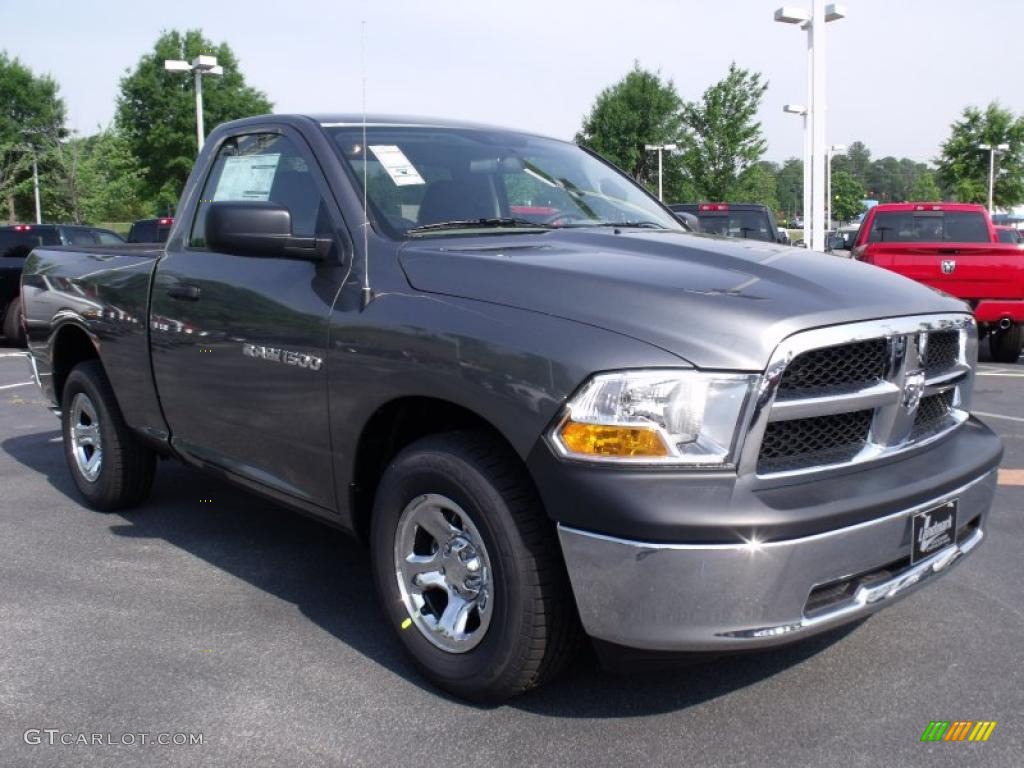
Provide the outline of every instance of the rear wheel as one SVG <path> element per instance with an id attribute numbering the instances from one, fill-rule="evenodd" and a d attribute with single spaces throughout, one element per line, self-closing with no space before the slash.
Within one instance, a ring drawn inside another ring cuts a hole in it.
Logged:
<path id="1" fill-rule="evenodd" d="M 23 346 L 25 343 L 25 334 L 20 319 L 20 308 L 21 302 L 20 297 L 15 297 L 8 305 L 3 318 L 3 333 L 9 343 L 18 346 Z"/>
<path id="2" fill-rule="evenodd" d="M 438 686 L 458 696 L 481 702 L 499 702 L 539 684 L 561 670 L 572 656 L 579 638 L 578 622 L 552 527 L 519 461 L 505 447 L 485 434 L 465 432 L 426 437 L 407 447 L 391 462 L 379 485 L 372 524 L 371 547 L 376 585 L 388 618 L 422 673 Z"/>
<path id="3" fill-rule="evenodd" d="M 1022 325 L 1015 323 L 1009 329 L 995 331 L 989 334 L 989 344 L 990 354 L 994 362 L 1013 363 L 1017 361 L 1020 355 L 1022 346 Z"/>
<path id="4" fill-rule="evenodd" d="M 111 387 L 101 366 L 96 360 L 79 363 L 68 376 L 62 392 L 62 424 L 65 456 L 76 486 L 89 505 L 98 510 L 111 511 L 137 505 L 148 497 L 154 477 L 156 457 L 153 451 L 140 442 L 124 422 Z"/>

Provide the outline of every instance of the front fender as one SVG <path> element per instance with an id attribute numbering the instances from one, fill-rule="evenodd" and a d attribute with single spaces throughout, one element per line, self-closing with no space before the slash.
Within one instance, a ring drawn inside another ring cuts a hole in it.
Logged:
<path id="1" fill-rule="evenodd" d="M 332 319 L 329 359 L 330 423 L 335 454 L 338 498 L 344 500 L 353 477 L 360 436 L 372 415 L 391 401 L 409 397 L 428 397 L 461 406 L 493 426 L 524 460 L 568 398 L 588 376 L 598 371 L 638 367 L 689 367 L 684 361 L 664 350 L 614 332 L 544 314 L 474 300 L 425 294 L 389 293 L 378 297 L 361 313 L 336 311 Z"/>

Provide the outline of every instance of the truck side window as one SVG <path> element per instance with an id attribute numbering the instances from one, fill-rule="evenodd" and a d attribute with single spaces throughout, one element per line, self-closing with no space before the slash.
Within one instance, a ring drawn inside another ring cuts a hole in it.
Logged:
<path id="1" fill-rule="evenodd" d="M 116 245 L 123 244 L 125 241 L 120 237 L 113 233 L 100 230 L 95 230 L 95 236 L 101 245 Z"/>
<path id="2" fill-rule="evenodd" d="M 270 201 L 288 208 L 291 215 L 292 231 L 295 236 L 330 235 L 328 216 L 317 184 L 305 159 L 290 139 L 279 134 L 251 134 L 231 139 L 221 147 L 203 189 L 190 240 L 191 247 L 205 248 L 205 227 L 206 213 L 210 203 L 224 201 Z"/>

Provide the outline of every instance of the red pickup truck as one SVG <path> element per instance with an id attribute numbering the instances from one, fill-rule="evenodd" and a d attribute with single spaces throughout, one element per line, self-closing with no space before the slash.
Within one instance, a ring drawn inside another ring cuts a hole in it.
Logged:
<path id="1" fill-rule="evenodd" d="M 1001 242 L 985 207 L 980 205 L 947 203 L 878 204 L 868 212 L 857 235 L 852 253 L 853 258 L 894 271 L 968 302 L 972 308 L 980 333 L 988 338 L 992 358 L 999 362 L 1016 362 L 1021 352 L 1024 317 L 1024 253 L 1016 246 Z"/>

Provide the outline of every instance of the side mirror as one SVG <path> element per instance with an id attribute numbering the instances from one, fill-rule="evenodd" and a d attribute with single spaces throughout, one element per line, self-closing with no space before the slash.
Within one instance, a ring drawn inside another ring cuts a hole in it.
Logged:
<path id="1" fill-rule="evenodd" d="M 841 250 L 847 249 L 844 237 L 842 235 L 835 234 L 828 236 L 826 247 L 826 251 Z"/>
<path id="2" fill-rule="evenodd" d="M 292 233 L 290 212 L 288 208 L 272 202 L 216 202 L 209 205 L 206 214 L 205 236 L 208 247 L 212 250 L 244 256 L 279 258 L 294 258 L 315 261 L 323 260 L 329 251 L 332 243 L 331 239 L 312 237 L 295 237 Z"/>
<path id="3" fill-rule="evenodd" d="M 698 233 L 702 231 L 699 219 L 696 216 L 686 212 L 673 212 L 677 219 L 679 220 L 692 232 Z"/>

